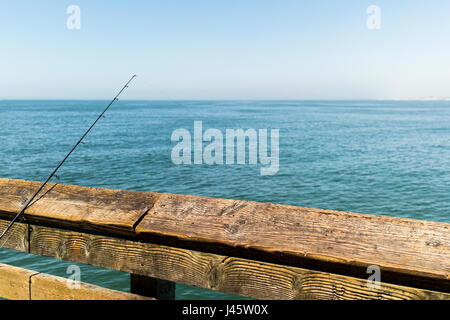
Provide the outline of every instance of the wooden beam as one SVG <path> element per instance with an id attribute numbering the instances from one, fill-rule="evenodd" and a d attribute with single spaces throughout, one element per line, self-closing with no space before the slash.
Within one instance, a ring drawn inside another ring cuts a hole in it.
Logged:
<path id="1" fill-rule="evenodd" d="M 120 237 L 192 250 L 311 269 L 361 278 L 365 276 L 367 267 L 373 265 L 380 267 L 387 282 L 429 289 L 450 292 L 450 224 L 374 215 L 361 214 L 274 204 L 190 196 L 92 188 L 64 185 L 51 185 L 43 194 L 41 198 L 26 211 L 27 222 L 87 232 L 98 232 L 106 236 Z M 0 179 L 0 216 L 9 218 L 19 211 L 26 199 L 38 187 L 39 183 L 16 180 Z"/>
<path id="2" fill-rule="evenodd" d="M 432 288 L 441 288 L 450 291 L 450 224 L 424 221 L 376 215 L 372 215 L 262 203 L 169 194 L 165 194 L 160 196 L 151 210 L 136 227 L 137 238 L 147 241 L 159 241 L 163 238 L 165 244 L 188 247 L 194 249 L 298 266 L 305 266 L 326 271 L 363 276 L 370 265 L 378 265 L 391 280 L 400 279 L 409 283 L 419 283 Z"/>
<path id="3" fill-rule="evenodd" d="M 24 223 L 15 223 L 5 236 L 4 238 L 0 240 L 0 246 L 1 246 L 19 251 L 25 252 L 29 252 L 29 225 Z M 0 219 L 0 230 L 4 230 L 9 224 L 9 221 Z"/>
<path id="4" fill-rule="evenodd" d="M 85 230 L 109 232 L 113 234 L 134 235 L 134 224 L 152 207 L 158 196 L 154 193 L 84 187 L 72 185 L 55 184 L 51 183 L 42 190 L 33 203 L 26 211 L 27 222 L 51 224 L 63 227 L 76 227 Z M 40 182 L 4 179 L 0 179 L 0 216 L 11 218 L 22 209 L 26 202 L 40 186 Z"/>
<path id="5" fill-rule="evenodd" d="M 8 265 L 0 264 L 0 297 L 12 300 L 148 300 L 149 298 L 134 294 L 108 289 L 82 282 L 78 283 L 77 287 L 69 287 L 66 278 L 58 277 Z"/>
<path id="6" fill-rule="evenodd" d="M 29 283 L 32 276 L 39 273 L 34 271 L 18 268 L 3 264 L 0 264 L 0 297 L 10 300 L 30 300 L 30 287 Z"/>
<path id="7" fill-rule="evenodd" d="M 30 253 L 82 263 L 165 280 L 258 299 L 450 299 L 450 294 L 382 282 L 380 289 L 368 289 L 366 280 L 347 276 L 295 267 L 195 251 L 191 250 L 98 235 L 77 232 L 40 226 L 32 226 L 30 237 Z M 383 281 L 383 270 L 380 278 Z"/>

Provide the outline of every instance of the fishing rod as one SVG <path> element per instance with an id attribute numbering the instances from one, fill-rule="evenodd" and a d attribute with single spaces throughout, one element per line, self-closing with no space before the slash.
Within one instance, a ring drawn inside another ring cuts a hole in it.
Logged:
<path id="1" fill-rule="evenodd" d="M 100 119 L 103 117 L 106 112 L 114 102 L 118 101 L 118 98 L 136 76 L 137 75 L 133 75 L 133 76 L 124 86 L 107 106 L 104 110 L 92 124 L 79 140 L 72 148 L 62 161 L 59 164 L 34 194 L 27 202 L 20 212 L 15 216 L 9 224 L 0 235 L 0 241 L 14 224 L 16 222 L 23 216 L 25 211 L 36 197 L 43 189 L 56 173 L 59 169 L 83 140 Z M 5 241 L 0 248 L 7 242 Z"/>

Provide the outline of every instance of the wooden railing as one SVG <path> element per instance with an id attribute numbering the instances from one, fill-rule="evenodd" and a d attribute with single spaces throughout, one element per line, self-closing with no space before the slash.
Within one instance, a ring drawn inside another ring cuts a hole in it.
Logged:
<path id="1" fill-rule="evenodd" d="M 30 271 L 22 271 L 0 264 L 0 296 L 12 299 L 142 299 L 147 298 L 174 299 L 175 282 L 258 299 L 450 299 L 450 224 L 376 215 L 361 214 L 246 201 L 209 198 L 203 197 L 82 187 L 70 185 L 52 184 L 47 187 L 26 211 L 25 220 L 15 225 L 8 234 L 6 248 L 131 273 L 131 294 L 82 284 L 79 289 L 66 289 L 63 279 Z M 0 231 L 4 228 L 38 187 L 40 183 L 18 180 L 0 179 Z M 379 287 L 367 279 L 372 275 L 366 272 L 371 265 L 381 270 Z M 46 286 L 54 289 L 44 296 Z"/>

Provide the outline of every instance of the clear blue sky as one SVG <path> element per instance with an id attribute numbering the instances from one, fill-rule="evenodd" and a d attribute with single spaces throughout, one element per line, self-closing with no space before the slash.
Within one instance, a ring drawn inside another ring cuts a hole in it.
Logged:
<path id="1" fill-rule="evenodd" d="M 134 72 L 140 76 L 124 97 L 128 99 L 350 99 L 437 96 L 450 96 L 450 0 L 390 0 L 386 1 L 342 0 L 289 1 L 281 0 L 166 0 L 162 1 L 48 0 L 3 0 L 0 4 L 0 99 L 32 98 L 73 99 L 108 99 Z M 67 7 L 72 4 L 81 7 L 81 30 L 67 30 Z M 366 25 L 368 16 L 366 10 L 369 5 L 378 5 L 381 9 L 381 30 L 369 30 Z"/>

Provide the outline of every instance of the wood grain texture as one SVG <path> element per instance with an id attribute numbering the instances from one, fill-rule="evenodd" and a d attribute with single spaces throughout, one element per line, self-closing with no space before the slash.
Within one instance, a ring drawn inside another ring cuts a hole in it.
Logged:
<path id="1" fill-rule="evenodd" d="M 155 244 L 144 243 L 128 240 L 38 226 L 33 226 L 30 239 L 30 252 L 35 254 L 63 259 L 121 271 L 200 287 L 259 299 L 450 299 L 450 294 L 383 283 L 380 290 L 369 289 L 366 284 L 366 280 L 346 276 L 311 270 L 207 253 Z"/>
<path id="2" fill-rule="evenodd" d="M 0 246 L 4 246 L 2 247 L 5 248 L 13 249 L 18 251 L 27 252 L 29 251 L 28 244 L 29 244 L 28 237 L 28 232 L 29 228 L 28 224 L 18 222 L 14 224 L 12 228 L 8 231 L 4 238 L 0 240 Z M 2 231 L 9 225 L 9 221 L 4 220 L 0 219 L 0 230 Z"/>
<path id="3" fill-rule="evenodd" d="M 29 285 L 30 277 L 38 273 L 38 272 L 33 271 L 15 267 L 4 264 L 0 264 L 0 297 L 11 300 L 29 300 L 30 296 L 30 289 Z"/>
<path id="4" fill-rule="evenodd" d="M 251 253 L 255 258 L 302 266 L 316 262 L 313 267 L 340 266 L 342 272 L 356 268 L 364 272 L 369 265 L 377 265 L 386 273 L 411 275 L 425 279 L 429 278 L 438 280 L 428 284 L 432 286 L 436 285 L 449 290 L 450 278 L 450 233 L 449 224 L 383 216 L 334 211 L 273 204 L 168 194 L 160 196 L 153 207 L 137 226 L 136 231 L 140 240 L 155 241 L 164 237 L 166 243 L 183 246 L 183 242 L 196 249 L 239 256 Z"/>
<path id="5" fill-rule="evenodd" d="M 49 186 L 41 198 L 26 211 L 27 222 L 79 231 L 96 232 L 111 236 L 121 236 L 153 243 L 193 250 L 293 266 L 362 278 L 366 276 L 366 268 L 372 264 L 380 267 L 387 282 L 436 290 L 450 292 L 450 224 L 390 217 L 254 202 L 169 194 L 161 194 L 92 188 L 64 185 Z M 10 217 L 17 212 L 39 183 L 16 180 L 0 179 L 0 215 Z"/>
<path id="6" fill-rule="evenodd" d="M 104 288 L 83 282 L 79 282 L 78 286 L 69 288 L 66 278 L 58 277 L 4 264 L 0 264 L 0 297 L 12 300 L 151 300 L 151 298 L 129 293 Z"/>
<path id="7" fill-rule="evenodd" d="M 159 195 L 153 193 L 83 187 L 50 183 L 41 192 L 26 211 L 26 220 L 32 222 L 39 222 L 66 227 L 76 227 L 80 229 L 106 232 L 110 233 L 134 235 L 134 225 L 153 205 Z M 27 201 L 39 187 L 42 183 L 28 181 L 4 179 L 0 179 L 0 216 L 11 218 L 20 211 Z"/>
<path id="8" fill-rule="evenodd" d="M 140 295 L 124 292 L 109 289 L 86 283 L 81 282 L 78 288 L 69 288 L 67 285 L 67 279 L 46 274 L 38 274 L 31 277 L 30 286 L 31 284 L 31 300 L 154 300 L 154 298 L 146 297 Z"/>

